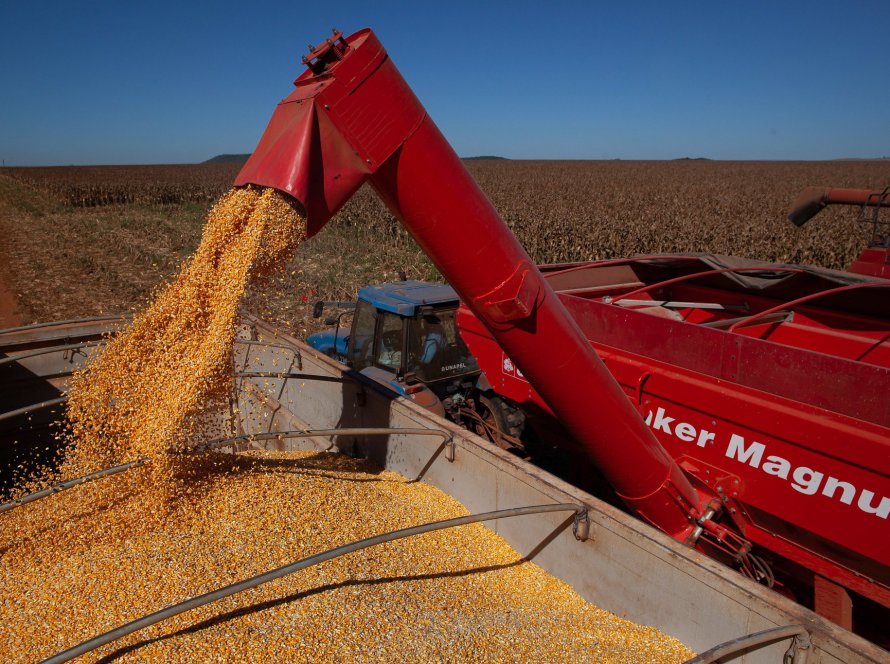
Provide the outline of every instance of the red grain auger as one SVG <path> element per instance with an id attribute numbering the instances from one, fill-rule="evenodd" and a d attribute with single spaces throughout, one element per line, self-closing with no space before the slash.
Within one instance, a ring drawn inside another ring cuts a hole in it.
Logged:
<path id="1" fill-rule="evenodd" d="M 886 245 L 870 247 L 850 273 L 707 255 L 649 256 L 603 262 L 536 266 L 486 198 L 405 82 L 374 33 L 366 28 L 347 37 L 337 31 L 302 59 L 307 68 L 296 80 L 294 91 L 278 105 L 254 153 L 237 178 L 236 185 L 256 184 L 286 191 L 304 205 L 314 235 L 366 181 L 370 183 L 461 297 L 460 330 L 496 392 L 524 411 L 536 436 L 576 459 L 574 481 L 589 488 L 606 482 L 604 491 L 671 536 L 740 568 L 754 579 L 778 588 L 848 627 L 851 596 L 863 629 L 887 619 L 890 602 L 890 343 L 890 303 Z M 831 190 L 807 197 L 797 218 L 834 202 L 886 207 L 887 193 Z"/>

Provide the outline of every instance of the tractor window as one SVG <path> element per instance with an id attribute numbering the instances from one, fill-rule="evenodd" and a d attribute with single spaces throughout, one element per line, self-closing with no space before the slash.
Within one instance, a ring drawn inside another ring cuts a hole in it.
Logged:
<path id="1" fill-rule="evenodd" d="M 395 314 L 387 312 L 380 312 L 379 337 L 376 364 L 381 367 L 396 373 L 401 367 L 403 339 L 403 318 Z"/>
<path id="2" fill-rule="evenodd" d="M 376 319 L 376 313 L 374 307 L 368 302 L 359 300 L 355 311 L 349 345 L 348 358 L 350 366 L 354 369 L 360 371 L 370 365 Z"/>
<path id="3" fill-rule="evenodd" d="M 475 359 L 471 354 L 457 332 L 454 310 L 437 312 L 433 314 L 422 315 L 409 321 L 408 372 L 414 372 L 421 381 L 428 382 L 449 378 L 469 373 L 478 373 L 480 369 Z"/>

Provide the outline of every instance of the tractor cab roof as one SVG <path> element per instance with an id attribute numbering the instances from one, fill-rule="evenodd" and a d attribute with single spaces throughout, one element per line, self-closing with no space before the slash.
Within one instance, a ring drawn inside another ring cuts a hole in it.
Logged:
<path id="1" fill-rule="evenodd" d="M 408 280 L 367 286 L 359 290 L 358 296 L 360 300 L 368 301 L 376 308 L 391 312 L 401 316 L 413 317 L 420 306 L 428 306 L 457 305 L 458 298 L 454 290 L 449 285 L 412 280 Z"/>

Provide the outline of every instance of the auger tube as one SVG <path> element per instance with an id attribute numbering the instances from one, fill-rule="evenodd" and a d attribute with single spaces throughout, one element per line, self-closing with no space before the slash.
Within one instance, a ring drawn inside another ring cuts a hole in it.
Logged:
<path id="1" fill-rule="evenodd" d="M 236 179 L 235 186 L 253 184 L 285 191 L 305 206 L 309 236 L 318 231 L 364 182 L 369 182 L 420 245 L 470 310 L 477 316 L 577 440 L 624 501 L 637 513 L 678 540 L 686 541 L 712 495 L 698 493 L 685 474 L 655 438 L 537 268 L 423 108 L 372 31 L 366 28 L 346 37 L 337 32 L 302 59 L 309 68 L 295 80 L 295 91 L 278 105 L 255 151 Z"/>
<path id="2" fill-rule="evenodd" d="M 843 188 L 806 187 L 797 197 L 787 217 L 797 226 L 802 226 L 822 210 L 829 205 L 855 205 L 875 207 L 890 207 L 890 193 L 887 189 L 881 190 L 871 190 Z"/>

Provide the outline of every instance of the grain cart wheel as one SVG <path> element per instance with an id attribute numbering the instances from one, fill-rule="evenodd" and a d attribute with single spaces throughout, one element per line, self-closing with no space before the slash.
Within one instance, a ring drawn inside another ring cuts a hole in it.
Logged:
<path id="1" fill-rule="evenodd" d="M 519 439 L 524 428 L 525 420 L 523 413 L 518 409 L 511 406 L 501 397 L 494 395 L 486 396 L 480 395 L 476 401 L 476 410 L 481 420 L 474 425 L 475 432 L 503 449 L 525 456 L 524 446 Z"/>

